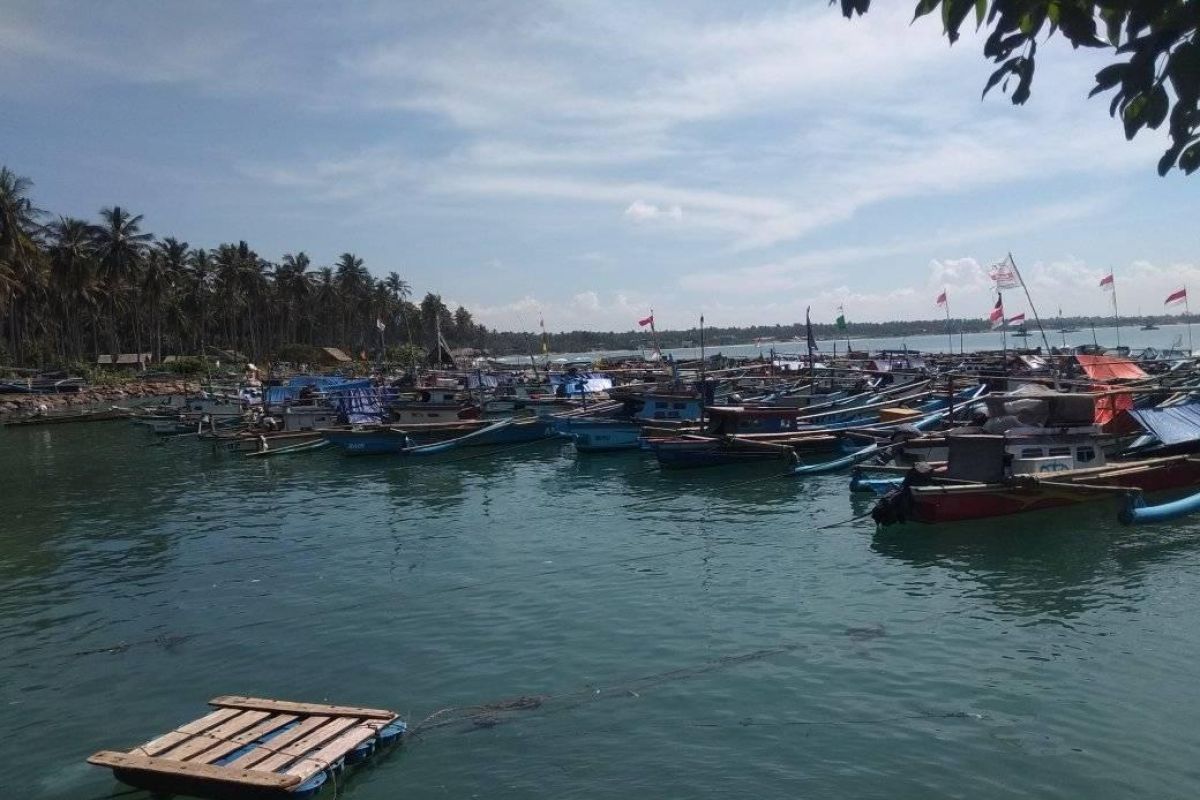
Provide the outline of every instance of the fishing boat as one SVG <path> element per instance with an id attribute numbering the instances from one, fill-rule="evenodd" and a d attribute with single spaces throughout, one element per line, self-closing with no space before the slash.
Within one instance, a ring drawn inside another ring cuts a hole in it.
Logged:
<path id="1" fill-rule="evenodd" d="M 550 438 L 554 436 L 552 423 L 544 418 L 529 417 L 525 418 L 507 418 L 491 421 L 469 421 L 448 425 L 433 424 L 402 426 L 369 426 L 321 431 L 323 438 L 339 448 L 347 455 L 391 455 L 421 452 L 432 446 L 453 443 L 453 447 L 521 444 Z"/>
<path id="2" fill-rule="evenodd" d="M 443 423 L 479 417 L 480 413 L 479 407 L 470 403 L 456 388 L 433 386 L 418 389 L 408 397 L 388 403 L 387 409 L 390 413 L 392 422 L 398 425 Z"/>
<path id="3" fill-rule="evenodd" d="M 130 418 L 133 414 L 132 410 L 114 406 L 107 409 L 99 409 L 62 413 L 38 413 L 2 422 L 5 427 L 21 427 L 55 425 L 77 423 L 87 423 Z"/>
<path id="4" fill-rule="evenodd" d="M 999 517 L 1123 496 L 1132 491 L 1153 492 L 1184 489 L 1200 485 L 1200 457 L 1183 455 L 1106 464 L 1102 449 L 1094 443 L 1091 431 L 1059 431 L 1033 435 L 973 434 L 949 436 L 949 458 L 944 466 L 918 465 L 909 470 L 891 491 L 878 501 L 871 515 L 880 526 L 910 521 L 931 524 Z"/>

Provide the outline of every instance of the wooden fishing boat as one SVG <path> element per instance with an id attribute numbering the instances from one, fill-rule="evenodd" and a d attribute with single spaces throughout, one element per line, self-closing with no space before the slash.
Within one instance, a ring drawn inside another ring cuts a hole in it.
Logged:
<path id="1" fill-rule="evenodd" d="M 634 421 L 626 420 L 593 418 L 595 419 L 573 420 L 556 427 L 560 434 L 572 440 L 577 452 L 605 452 L 621 450 L 638 449 L 640 445 L 639 441 L 642 435 L 642 426 Z"/>
<path id="2" fill-rule="evenodd" d="M 813 427 L 805 431 L 805 425 L 796 421 L 804 418 L 796 408 L 730 406 L 726 407 L 706 407 L 710 422 L 703 434 L 684 434 L 646 439 L 646 446 L 653 451 L 661 467 L 669 468 L 685 468 L 776 461 L 793 464 L 797 459 L 797 453 L 832 452 L 838 447 L 839 437 L 827 430 Z"/>
<path id="3" fill-rule="evenodd" d="M 881 525 L 910 521 L 933 524 L 1004 516 L 1123 496 L 1133 491 L 1150 492 L 1185 489 L 1200 485 L 1200 458 L 1184 455 L 1105 464 L 1102 449 L 1084 434 L 1046 434 L 1044 454 L 1033 455 L 1028 438 L 1011 444 L 1029 457 L 1013 459 L 1004 435 L 970 435 L 949 436 L 949 459 L 945 465 L 919 465 L 910 470 L 900 484 L 879 501 L 871 515 Z"/>
<path id="4" fill-rule="evenodd" d="M 67 413 L 55 413 L 37 414 L 4 421 L 3 426 L 8 427 L 15 427 L 38 426 L 96 422 L 130 418 L 134 413 L 130 410 L 113 407 L 108 409 L 89 410 Z"/>
<path id="5" fill-rule="evenodd" d="M 398 426 L 373 426 L 321 431 L 322 436 L 348 455 L 371 455 L 402 454 L 418 448 L 454 441 L 463 446 L 483 446 L 525 443 L 554 437 L 553 426 L 550 420 L 538 417 L 520 419 L 482 420 L 463 421 L 459 423 Z"/>

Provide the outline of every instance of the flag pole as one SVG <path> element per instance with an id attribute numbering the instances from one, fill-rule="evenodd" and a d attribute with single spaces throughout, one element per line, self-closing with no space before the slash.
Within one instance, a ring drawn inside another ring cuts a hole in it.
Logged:
<path id="1" fill-rule="evenodd" d="M 943 304 L 946 317 L 947 326 L 946 329 L 948 341 L 948 354 L 953 355 L 953 339 L 951 327 L 951 319 L 948 304 L 948 293 L 946 287 L 944 286 L 943 291 L 943 295 L 946 299 L 945 303 Z"/>
<path id="2" fill-rule="evenodd" d="M 1006 312 L 1003 305 L 1002 296 L 1002 292 L 998 290 L 998 301 L 1000 309 L 1000 319 L 1002 335 L 1002 367 L 1007 373 L 1007 323 Z"/>
<path id="3" fill-rule="evenodd" d="M 1117 348 L 1121 348 L 1120 331 L 1120 325 L 1118 305 L 1115 278 L 1115 274 L 1112 283 L 1112 301 L 1115 323 Z M 1110 276 L 1115 272 L 1110 268 Z"/>
<path id="4" fill-rule="evenodd" d="M 1184 289 L 1185 310 L 1185 314 L 1187 322 L 1188 335 L 1189 351 L 1193 351 L 1192 334 L 1192 328 L 1190 316 L 1190 309 L 1186 292 L 1186 285 Z M 1194 352 L 1193 352 L 1188 355 L 1194 355 Z"/>
<path id="5" fill-rule="evenodd" d="M 1024 290 L 1030 308 L 1033 313 L 1047 353 L 1051 350 L 1037 310 L 1032 300 L 1029 290 L 1022 277 L 1010 251 L 1008 255 L 1011 263 Z"/>
<path id="6" fill-rule="evenodd" d="M 707 401 L 705 370 L 705 349 L 704 318 L 703 313 L 700 317 L 700 357 L 701 357 L 699 374 L 700 374 L 700 422 L 702 429 L 705 423 L 705 405 Z"/>
<path id="7" fill-rule="evenodd" d="M 814 351 L 814 344 L 810 314 L 810 307 L 806 307 L 806 339 L 809 365 L 810 395 L 814 395 L 816 390 L 815 383 L 815 363 L 813 355 Z"/>

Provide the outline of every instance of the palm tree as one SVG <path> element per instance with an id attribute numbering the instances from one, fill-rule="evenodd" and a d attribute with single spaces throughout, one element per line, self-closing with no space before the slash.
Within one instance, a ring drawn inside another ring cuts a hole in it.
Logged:
<path id="1" fill-rule="evenodd" d="M 395 311 L 401 318 L 406 330 L 408 345 L 412 346 L 412 330 L 410 318 L 406 311 L 409 299 L 412 295 L 412 290 L 410 284 L 402 279 L 397 272 L 391 271 L 384 281 L 394 301 Z"/>
<path id="2" fill-rule="evenodd" d="M 149 304 L 153 315 L 154 329 L 154 360 L 160 363 L 162 356 L 162 325 L 164 318 L 164 302 L 173 291 L 183 271 L 189 249 L 188 243 L 179 241 L 173 237 L 167 237 L 158 243 L 145 262 L 145 268 L 141 282 L 142 299 Z"/>
<path id="3" fill-rule="evenodd" d="M 285 254 L 275 272 L 275 282 L 286 311 L 288 324 L 288 337 L 293 343 L 297 340 L 300 318 L 307 307 L 311 292 L 311 276 L 307 273 L 312 261 L 303 251 L 295 255 Z"/>
<path id="4" fill-rule="evenodd" d="M 48 247 L 51 269 L 51 280 L 56 288 L 61 309 L 60 323 L 64 331 L 63 355 L 79 358 L 82 354 L 82 315 L 86 309 L 90 323 L 93 350 L 98 350 L 97 313 L 99 296 L 97 271 L 91 225 L 82 219 L 61 216 L 47 227 Z"/>
<path id="5" fill-rule="evenodd" d="M 193 315 L 194 336 L 193 341 L 196 351 L 201 355 L 205 355 L 207 348 L 207 331 L 209 320 L 209 304 L 215 268 L 211 254 L 203 248 L 194 249 L 187 261 L 186 270 L 189 285 L 186 295 L 186 302 Z"/>
<path id="6" fill-rule="evenodd" d="M 353 346 L 360 344 L 361 325 L 353 324 L 362 322 L 362 305 L 369 300 L 368 294 L 371 283 L 369 274 L 364 267 L 363 260 L 346 251 L 340 256 L 334 267 L 335 281 L 338 292 L 342 326 L 342 341 Z"/>
<path id="7" fill-rule="evenodd" d="M 137 285 L 138 275 L 149 243 L 153 238 L 153 234 L 140 232 L 140 226 L 143 219 L 141 215 L 132 216 L 118 205 L 100 210 L 102 224 L 94 228 L 94 240 L 100 268 L 100 274 L 106 293 L 109 317 L 109 340 L 114 353 L 120 352 L 120 345 L 117 312 L 123 301 L 132 300 L 133 288 Z M 132 303 L 133 313 L 132 327 L 137 348 L 141 353 L 140 316 L 137 303 Z"/>
<path id="8" fill-rule="evenodd" d="M 38 221 L 43 212 L 35 207 L 27 195 L 32 186 L 31 181 L 14 173 L 6 167 L 0 167 L 0 311 L 10 323 L 7 338 L 17 351 L 22 350 L 24 332 L 29 325 L 29 310 L 23 307 L 11 314 L 6 313 L 15 303 L 19 296 L 35 294 L 42 285 L 44 260 L 39 247 L 40 225 Z"/>

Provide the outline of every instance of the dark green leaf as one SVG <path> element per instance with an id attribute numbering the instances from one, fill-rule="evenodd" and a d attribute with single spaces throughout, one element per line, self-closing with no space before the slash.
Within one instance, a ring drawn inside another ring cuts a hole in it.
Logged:
<path id="1" fill-rule="evenodd" d="M 1031 89 L 1035 63 L 1032 58 L 1021 58 L 1018 66 L 1015 71 L 1019 78 L 1018 85 L 1012 96 L 1012 102 L 1016 105 L 1022 105 L 1027 101 L 1031 93 Z"/>
<path id="2" fill-rule="evenodd" d="M 1190 175 L 1200 167 L 1200 139 L 1189 146 L 1180 154 L 1178 162 L 1179 166 L 1185 173 Z"/>
<path id="3" fill-rule="evenodd" d="M 1183 142 L 1171 145 L 1158 162 L 1157 171 L 1160 176 L 1165 176 L 1174 165 L 1179 154 L 1183 148 Z"/>
<path id="4" fill-rule="evenodd" d="M 932 12 L 938 5 L 941 0 L 918 0 L 914 16 L 913 21 Z"/>
<path id="5" fill-rule="evenodd" d="M 1157 129 L 1166 118 L 1169 107 L 1169 100 L 1165 87 L 1160 83 L 1149 93 L 1145 115 L 1145 126 L 1151 129 Z"/>
<path id="6" fill-rule="evenodd" d="M 1096 74 L 1096 85 L 1088 95 L 1091 97 L 1103 91 L 1110 89 L 1120 83 L 1127 68 L 1127 64 L 1121 63 L 1106 66 Z"/>
<path id="7" fill-rule="evenodd" d="M 1003 79 L 1011 73 L 1012 73 L 1015 67 L 1015 62 L 1020 59 L 1010 59 L 994 71 L 989 78 L 982 93 L 983 97 Z"/>
<path id="8" fill-rule="evenodd" d="M 987 7 L 987 0 L 975 0 L 975 6 L 977 29 L 983 24 L 986 15 Z"/>
<path id="9" fill-rule="evenodd" d="M 1132 99 L 1123 109 L 1122 116 L 1127 140 L 1132 140 L 1138 131 L 1145 123 L 1144 115 L 1148 102 L 1147 95 L 1141 94 Z"/>

